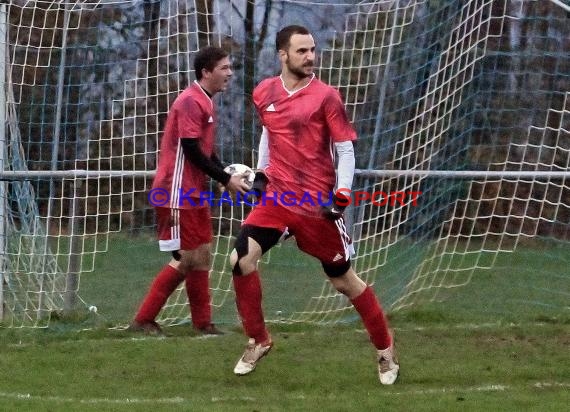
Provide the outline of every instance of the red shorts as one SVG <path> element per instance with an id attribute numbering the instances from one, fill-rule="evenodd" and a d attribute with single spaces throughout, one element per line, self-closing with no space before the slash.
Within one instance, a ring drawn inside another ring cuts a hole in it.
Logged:
<path id="1" fill-rule="evenodd" d="M 194 207 L 186 209 L 174 209 L 162 207 L 156 207 L 157 225 L 159 244 L 160 251 L 193 250 L 202 245 L 212 242 L 212 227 L 210 209 L 209 207 Z"/>
<path id="2" fill-rule="evenodd" d="M 345 226 L 343 219 L 332 221 L 320 216 L 308 216 L 293 212 L 291 207 L 268 203 L 256 205 L 243 223 L 268 228 L 273 228 L 294 235 L 299 249 L 316 258 L 325 264 L 337 264 L 348 260 L 353 252 L 352 243 Z"/>

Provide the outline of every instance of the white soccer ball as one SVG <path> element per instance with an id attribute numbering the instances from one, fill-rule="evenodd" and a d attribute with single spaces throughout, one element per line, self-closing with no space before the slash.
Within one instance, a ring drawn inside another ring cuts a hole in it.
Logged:
<path id="1" fill-rule="evenodd" d="M 90 308 L 88 308 L 90 312 L 95 313 L 97 313 L 98 308 L 96 306 L 92 305 L 90 306 L 88 307 Z"/>
<path id="2" fill-rule="evenodd" d="M 235 163 L 236 164 L 231 164 L 224 168 L 225 172 L 232 175 L 240 174 L 244 174 L 243 182 L 247 184 L 250 188 L 252 186 L 255 176 L 255 172 L 249 167 L 243 164 Z"/>

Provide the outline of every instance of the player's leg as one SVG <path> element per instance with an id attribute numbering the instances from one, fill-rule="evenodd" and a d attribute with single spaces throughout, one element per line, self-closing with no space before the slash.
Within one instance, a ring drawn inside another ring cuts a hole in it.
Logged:
<path id="1" fill-rule="evenodd" d="M 238 375 L 244 375 L 254 370 L 257 362 L 271 349 L 272 343 L 270 335 L 266 328 L 262 308 L 262 289 L 257 264 L 262 255 L 277 243 L 282 235 L 283 230 L 250 225 L 246 221 L 236 239 L 235 246 L 230 257 L 230 263 L 232 268 L 234 289 L 236 296 L 236 303 L 245 333 L 250 339 L 243 355 L 239 360 L 234 369 L 234 373 Z"/>
<path id="2" fill-rule="evenodd" d="M 372 288 L 359 278 L 356 272 L 352 269 L 349 255 L 351 248 L 350 239 L 346 232 L 343 219 L 333 221 L 317 218 L 303 218 L 302 227 L 296 228 L 296 238 L 299 248 L 309 254 L 319 259 L 328 278 L 337 291 L 345 295 L 351 302 L 360 316 L 373 344 L 377 348 L 379 359 L 379 376 L 382 384 L 393 384 L 398 375 L 399 366 L 395 357 L 392 340 L 387 321 L 379 302 Z"/>
<path id="3" fill-rule="evenodd" d="M 165 265 L 153 281 L 130 327 L 131 330 L 160 333 L 160 328 L 155 320 L 157 316 L 169 297 L 183 280 L 192 277 L 191 286 L 194 305 L 193 315 L 195 314 L 200 327 L 204 328 L 211 324 L 211 315 L 208 278 L 208 270 L 210 262 L 210 243 L 212 238 L 209 208 L 177 209 L 161 208 L 156 208 L 157 226 L 160 250 L 170 252 L 173 256 L 169 263 Z"/>
<path id="4" fill-rule="evenodd" d="M 178 259 L 178 271 L 184 275 L 185 287 L 189 302 L 191 316 L 193 327 L 198 331 L 205 334 L 221 334 L 222 332 L 215 327 L 212 322 L 211 297 L 209 283 L 209 273 L 211 262 L 211 243 L 212 239 L 211 216 L 209 207 L 194 207 L 187 209 L 181 210 L 180 219 L 180 234 L 181 238 L 180 249 L 176 254 Z"/>
<path id="5" fill-rule="evenodd" d="M 360 279 L 350 266 L 346 272 L 339 276 L 337 267 L 328 263 L 322 263 L 323 267 L 334 287 L 349 298 L 354 307 L 359 314 L 368 333 L 371 341 L 377 350 L 378 356 L 378 366 L 379 378 L 382 384 L 392 384 L 396 381 L 399 371 L 399 366 L 394 349 L 393 339 L 388 327 L 388 323 L 378 300 L 372 288 Z"/>
<path id="6" fill-rule="evenodd" d="M 209 272 L 211 256 L 211 243 L 205 243 L 191 250 L 182 250 L 178 251 L 179 258 L 178 263 L 178 268 L 179 272 L 184 274 L 185 288 L 188 298 L 190 309 L 192 324 L 194 328 L 201 333 L 209 335 L 215 335 L 224 334 L 212 322 L 211 297 L 209 283 Z"/>
<path id="7" fill-rule="evenodd" d="M 245 334 L 257 342 L 263 342 L 268 340 L 269 335 L 266 329 L 262 309 L 262 288 L 257 264 L 263 253 L 276 244 L 282 234 L 276 229 L 253 226 L 244 224 L 237 236 L 233 250 L 230 256 L 230 262 L 232 269 L 234 289 L 236 294 L 236 301 L 238 312 L 242 320 Z"/>
<path id="8" fill-rule="evenodd" d="M 133 321 L 129 327 L 130 331 L 139 331 L 152 334 L 161 334 L 161 329 L 155 319 L 170 295 L 184 279 L 183 274 L 179 272 L 173 263 L 176 261 L 172 260 L 163 267 L 153 280 L 137 312 Z"/>
<path id="9" fill-rule="evenodd" d="M 129 329 L 133 331 L 141 331 L 149 333 L 161 333 L 160 328 L 155 319 L 170 295 L 184 279 L 184 274 L 178 270 L 179 264 L 178 259 L 172 258 L 169 263 L 162 268 L 153 280 L 148 291 L 141 304 Z M 179 215 L 180 211 L 175 209 L 156 207 L 157 227 L 160 251 L 172 252 L 174 256 L 180 248 L 181 243 L 179 225 Z"/>

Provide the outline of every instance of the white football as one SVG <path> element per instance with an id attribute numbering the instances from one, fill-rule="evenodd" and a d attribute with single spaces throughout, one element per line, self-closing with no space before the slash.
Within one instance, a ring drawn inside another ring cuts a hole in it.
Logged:
<path id="1" fill-rule="evenodd" d="M 225 167 L 224 170 L 227 173 L 233 175 L 239 174 L 243 174 L 244 178 L 243 180 L 247 185 L 251 187 L 255 178 L 255 174 L 253 170 L 249 167 L 243 164 L 235 163 L 236 164 L 231 164 Z"/>

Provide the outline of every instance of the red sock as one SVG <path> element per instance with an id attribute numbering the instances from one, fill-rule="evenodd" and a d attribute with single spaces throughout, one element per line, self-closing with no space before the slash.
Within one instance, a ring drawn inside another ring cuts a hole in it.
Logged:
<path id="1" fill-rule="evenodd" d="M 370 286 L 368 286 L 360 295 L 353 299 L 351 301 L 357 311 L 360 315 L 367 331 L 374 346 L 378 349 L 387 349 L 391 344 L 391 339 L 386 320 L 378 300 Z"/>
<path id="2" fill-rule="evenodd" d="M 210 301 L 209 278 L 209 272 L 205 270 L 194 270 L 186 273 L 185 282 L 186 290 L 189 301 L 192 320 L 194 327 L 201 328 L 208 326 L 211 322 L 211 308 Z"/>
<path id="3" fill-rule="evenodd" d="M 247 275 L 233 275 L 233 281 L 236 297 L 236 301 L 238 312 L 241 318 L 245 333 L 248 337 L 253 338 L 259 343 L 267 340 L 269 335 L 265 327 L 264 318 L 262 308 L 262 292 L 259 272 L 255 271 Z"/>
<path id="4" fill-rule="evenodd" d="M 135 318 L 136 321 L 143 323 L 154 321 L 156 317 L 169 297 L 180 283 L 182 280 L 182 276 L 176 269 L 169 265 L 166 265 L 154 279 L 147 294 L 144 299 Z"/>

